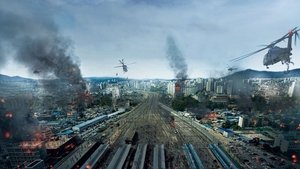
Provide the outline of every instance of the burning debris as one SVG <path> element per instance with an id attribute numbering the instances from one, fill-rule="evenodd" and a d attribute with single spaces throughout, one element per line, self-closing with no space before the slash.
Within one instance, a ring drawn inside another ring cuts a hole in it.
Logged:
<path id="1" fill-rule="evenodd" d="M 4 7 L 0 7 L 0 62 L 1 66 L 11 59 L 27 67 L 28 71 L 39 77 L 41 85 L 46 93 L 52 96 L 54 100 L 61 100 L 62 96 L 67 97 L 71 97 L 71 100 L 76 101 L 77 107 L 81 107 L 84 105 L 81 96 L 86 90 L 86 85 L 84 79 L 82 78 L 78 63 L 73 60 L 74 55 L 72 50 L 71 41 L 60 34 L 57 27 L 51 19 L 46 15 L 40 15 L 28 13 L 22 11 L 12 12 Z M 6 100 L 0 98 L 0 109 L 1 121 L 5 121 L 0 125 L 0 129 L 5 138 L 13 138 L 18 137 L 22 139 L 24 135 L 28 135 L 33 133 L 32 120 L 29 114 L 32 113 L 31 104 L 27 101 L 32 100 L 25 97 L 19 97 L 10 103 Z M 62 102 L 57 106 L 62 107 L 67 106 L 67 102 Z M 64 84 L 64 86 L 58 85 L 59 84 Z M 12 112 L 14 113 L 7 113 L 7 111 Z M 57 94 L 59 90 L 60 95 Z"/>
<path id="2" fill-rule="evenodd" d="M 35 132 L 36 128 L 36 123 L 35 119 L 31 117 L 30 112 L 31 114 L 31 110 L 32 98 L 27 96 L 15 96 L 11 98 L 7 98 L 5 104 L 0 104 L 0 130 L 2 134 L 3 138 L 8 139 L 20 140 L 27 139 L 31 139 L 34 132 Z"/>

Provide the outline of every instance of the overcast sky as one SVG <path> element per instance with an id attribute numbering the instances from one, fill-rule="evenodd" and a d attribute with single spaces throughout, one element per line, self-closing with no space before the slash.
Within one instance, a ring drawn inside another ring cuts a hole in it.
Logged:
<path id="1" fill-rule="evenodd" d="M 215 77 L 227 74 L 227 65 L 247 69 L 267 70 L 262 63 L 263 57 L 267 50 L 239 62 L 229 62 L 234 58 L 258 49 L 260 45 L 267 44 L 286 34 L 291 29 L 300 25 L 300 0 L 213 0 L 209 1 L 201 0 L 50 0 L 46 1 L 32 0 L 13 1 L 9 0 L 1 0 L 0 9 L 20 14 L 47 15 L 58 25 L 59 30 L 62 35 L 72 40 L 74 52 L 74 59 L 79 63 L 83 76 L 116 76 L 116 72 L 120 77 L 139 78 L 174 78 L 174 74 L 169 66 L 166 54 L 167 47 L 165 39 L 169 36 L 173 36 L 179 49 L 185 58 L 188 65 L 188 77 Z M 0 74 L 34 77 L 24 66 L 9 60 L 0 70 Z M 291 69 L 300 68 L 300 46 L 293 46 L 292 60 L 295 64 Z M 119 64 L 118 59 L 124 59 L 126 63 L 137 62 L 131 65 L 127 73 L 123 74 L 121 69 L 113 68 Z M 285 70 L 286 66 L 279 63 L 269 67 L 271 71 Z M 284 42 L 277 45 L 281 47 L 287 46 Z M 13 55 L 13 52 L 8 52 L 7 55 Z"/>

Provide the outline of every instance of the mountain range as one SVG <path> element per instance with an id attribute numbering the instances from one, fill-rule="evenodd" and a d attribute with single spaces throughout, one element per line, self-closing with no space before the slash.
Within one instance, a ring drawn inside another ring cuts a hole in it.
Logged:
<path id="1" fill-rule="evenodd" d="M 9 76 L 0 74 L 0 81 L 11 82 L 9 81 L 13 82 L 17 82 L 24 81 L 28 82 L 31 81 L 35 81 L 34 79 L 26 78 L 18 76 Z"/>
<path id="2" fill-rule="evenodd" d="M 287 71 L 267 71 L 259 71 L 250 69 L 246 69 L 246 70 L 239 71 L 231 74 L 224 77 L 222 78 L 229 79 L 241 79 L 258 78 L 283 78 L 296 77 L 300 77 L 300 69 L 295 69 Z"/>
<path id="3" fill-rule="evenodd" d="M 300 77 L 300 69 L 295 69 L 287 71 L 280 71 L 276 72 L 270 71 L 259 71 L 250 69 L 246 69 L 246 70 L 239 71 L 231 74 L 224 77 L 222 78 L 229 79 L 239 79 L 258 78 L 283 78 L 296 77 Z M 28 82 L 33 81 L 31 82 L 35 81 L 34 79 L 26 78 L 18 76 L 9 76 L 0 74 L 0 81 L 13 82 L 24 81 Z M 125 78 L 115 77 L 87 77 L 83 79 L 85 79 L 89 81 L 122 81 L 126 80 Z"/>

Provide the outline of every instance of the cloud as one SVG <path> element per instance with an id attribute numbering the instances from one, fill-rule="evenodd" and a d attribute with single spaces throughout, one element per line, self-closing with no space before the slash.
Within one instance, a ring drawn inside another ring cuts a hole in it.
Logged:
<path id="1" fill-rule="evenodd" d="M 262 63 L 264 52 L 237 63 L 231 63 L 229 60 L 257 49 L 259 45 L 268 43 L 281 36 L 298 24 L 296 17 L 300 15 L 300 11 L 296 8 L 300 5 L 298 0 L 288 0 L 284 2 L 280 0 L 254 1 L 231 1 L 227 0 L 209 1 L 200 1 L 196 0 L 180 1 L 165 0 L 161 1 L 133 0 L 101 0 L 79 1 L 60 0 L 44 3 L 55 15 L 55 20 L 61 29 L 63 34 L 69 36 L 73 39 L 76 53 L 82 62 L 81 67 L 84 75 L 101 76 L 114 75 L 117 71 L 113 68 L 120 58 L 131 61 L 139 62 L 131 68 L 128 75 L 134 78 L 153 77 L 168 77 L 173 74 L 168 68 L 168 64 L 165 57 L 165 40 L 168 34 L 172 34 L 186 57 L 186 61 L 193 76 L 209 76 L 209 72 L 205 75 L 202 71 L 210 72 L 226 70 L 227 65 L 237 65 L 242 68 L 265 69 Z M 292 68 L 300 67 L 299 47 L 294 47 L 292 56 L 295 64 Z M 137 65 L 146 63 L 151 67 L 157 65 L 157 60 L 161 60 L 161 67 L 157 67 L 149 73 L 149 67 Z M 285 70 L 285 66 L 277 65 L 270 70 Z M 279 45 L 285 46 L 285 43 Z"/>

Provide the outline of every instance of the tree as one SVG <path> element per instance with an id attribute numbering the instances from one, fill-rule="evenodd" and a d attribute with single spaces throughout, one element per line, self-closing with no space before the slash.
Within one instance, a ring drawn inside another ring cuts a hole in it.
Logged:
<path id="1" fill-rule="evenodd" d="M 241 130 L 241 127 L 236 124 L 232 126 L 232 129 L 235 130 Z"/>
<path id="2" fill-rule="evenodd" d="M 172 102 L 172 108 L 175 110 L 179 111 L 183 111 L 187 109 L 188 108 L 197 107 L 199 104 L 199 102 L 190 96 L 185 97 L 181 96 L 183 97 L 175 97 Z"/>
<path id="3" fill-rule="evenodd" d="M 178 99 L 174 99 L 172 102 L 172 108 L 177 111 L 184 111 L 186 108 L 186 102 L 185 104 L 184 100 L 180 99 L 176 98 Z"/>

